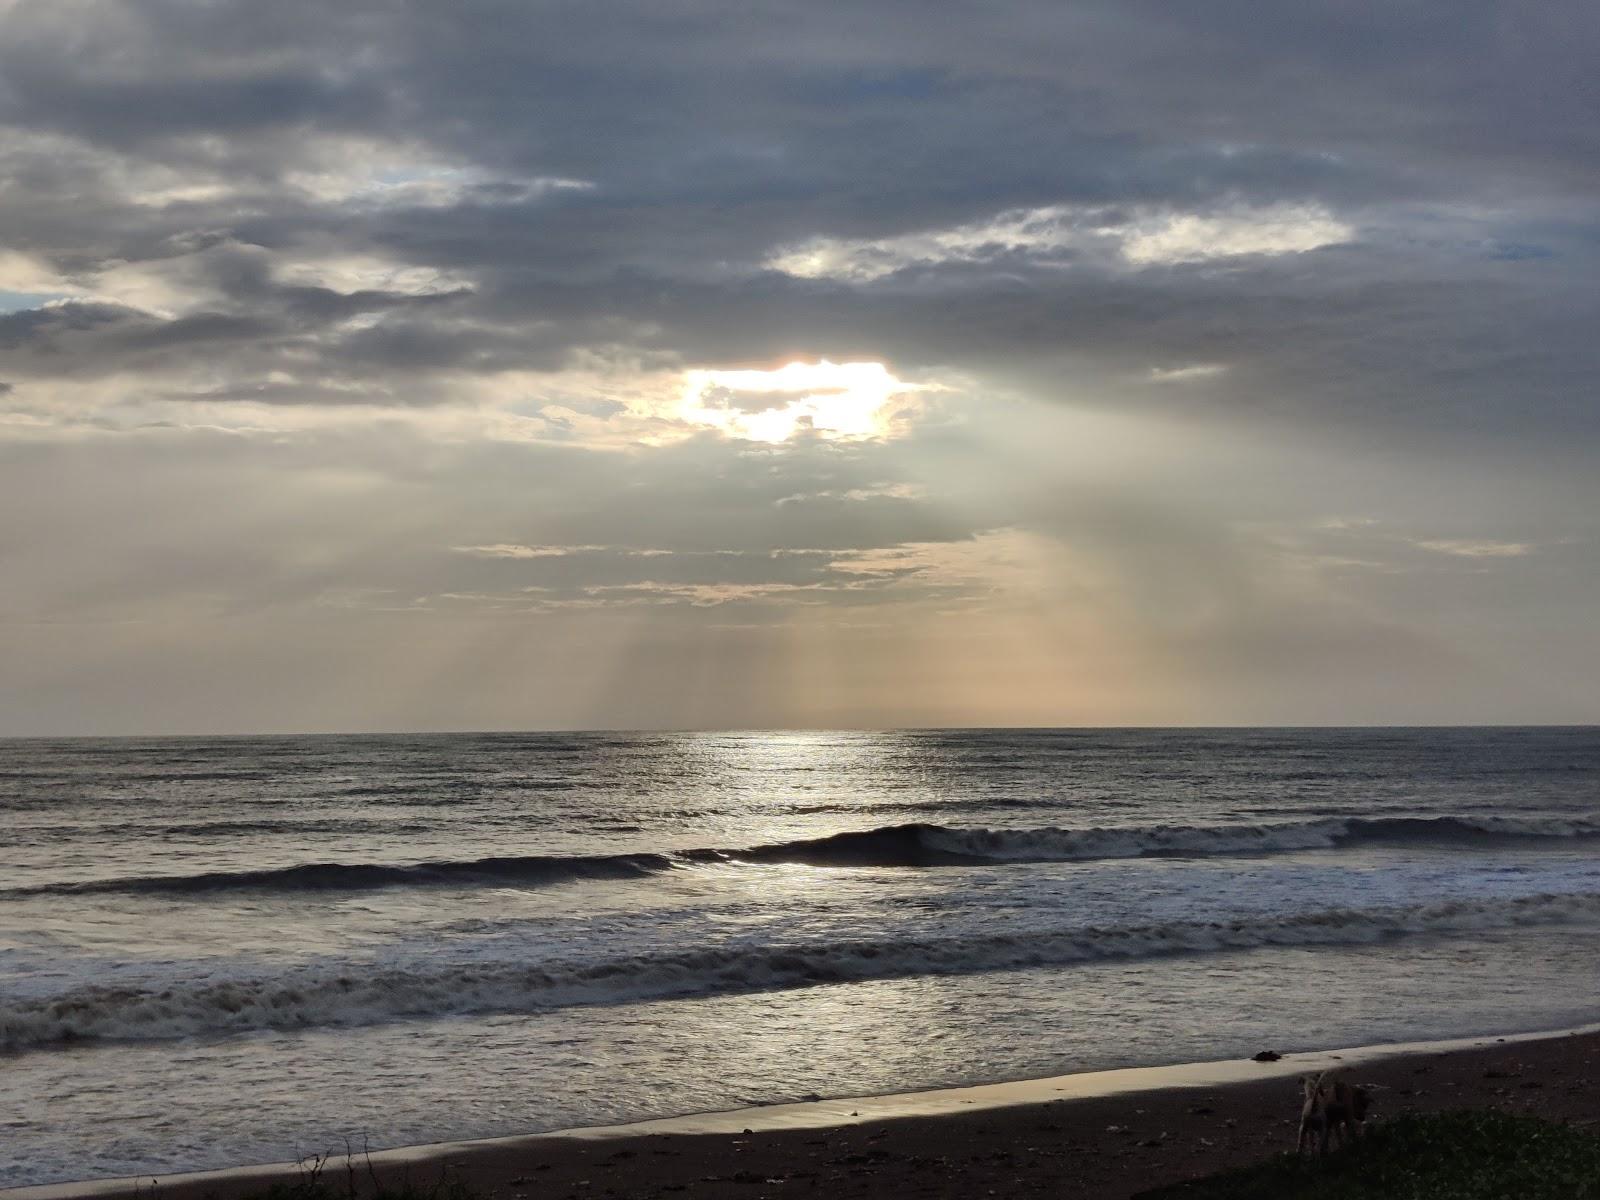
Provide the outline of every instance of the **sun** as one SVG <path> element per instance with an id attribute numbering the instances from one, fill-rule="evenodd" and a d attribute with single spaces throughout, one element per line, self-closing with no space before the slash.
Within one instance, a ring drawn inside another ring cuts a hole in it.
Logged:
<path id="1" fill-rule="evenodd" d="M 773 370 L 694 369 L 686 373 L 679 416 L 689 422 L 715 428 L 732 437 L 777 445 L 806 432 L 831 440 L 855 440 L 887 437 L 903 407 L 898 401 L 910 394 L 927 390 L 927 386 L 899 380 L 883 363 L 870 361 L 835 363 L 824 360 L 812 363 L 795 361 Z"/>

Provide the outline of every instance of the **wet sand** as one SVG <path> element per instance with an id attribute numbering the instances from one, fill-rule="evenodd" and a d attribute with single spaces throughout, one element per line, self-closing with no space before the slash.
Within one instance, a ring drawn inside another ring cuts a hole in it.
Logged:
<path id="1" fill-rule="evenodd" d="M 1039 1196 L 1126 1198 L 1158 1186 L 1257 1161 L 1293 1145 L 1298 1109 L 1297 1073 L 1334 1064 L 1351 1080 L 1374 1088 L 1376 1120 L 1402 1111 L 1491 1106 L 1600 1128 L 1600 1032 L 1591 1030 L 1531 1039 L 1481 1039 L 1467 1048 L 1427 1048 L 1392 1056 L 1381 1048 L 1289 1057 L 1271 1064 L 1232 1063 L 1114 1072 L 896 1097 L 785 1106 L 591 1131 L 429 1147 L 374 1155 L 374 1171 L 384 1180 L 430 1183 L 446 1173 L 494 1200 L 618 1197 L 930 1197 Z M 285 1179 L 284 1167 L 162 1178 L 158 1194 L 164 1200 L 233 1199 Z M 0 1191 L 0 1200 L 74 1200 L 79 1197 L 134 1197 L 131 1180 Z M 347 1181 L 341 1146 L 322 1177 L 340 1191 Z M 358 1188 L 368 1187 L 366 1163 L 354 1163 Z M 147 1200 L 151 1179 L 137 1181 Z"/>

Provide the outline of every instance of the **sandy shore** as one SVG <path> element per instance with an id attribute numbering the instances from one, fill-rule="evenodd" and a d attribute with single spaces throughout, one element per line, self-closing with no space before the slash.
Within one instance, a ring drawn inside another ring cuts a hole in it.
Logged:
<path id="1" fill-rule="evenodd" d="M 1376 1118 L 1408 1110 L 1490 1106 L 1600 1126 L 1600 1030 L 1572 1033 L 1395 1048 L 1373 1048 L 1291 1056 L 1275 1063 L 1229 1062 L 1097 1073 L 969 1089 L 774 1107 L 599 1130 L 423 1147 L 373 1156 L 378 1177 L 431 1182 L 447 1171 L 485 1196 L 511 1200 L 613 1197 L 786 1197 L 794 1195 L 944 1197 L 1049 1195 L 1116 1198 L 1255 1160 L 1292 1145 L 1297 1113 L 1296 1074 L 1333 1065 L 1376 1090 Z M 161 1200 L 229 1200 L 283 1179 L 288 1168 L 268 1167 L 161 1179 Z M 80 1197 L 134 1197 L 133 1180 L 0 1191 L 0 1200 L 73 1200 Z M 346 1167 L 341 1154 L 329 1162 L 324 1179 L 342 1189 Z M 148 1199 L 151 1179 L 136 1181 Z"/>

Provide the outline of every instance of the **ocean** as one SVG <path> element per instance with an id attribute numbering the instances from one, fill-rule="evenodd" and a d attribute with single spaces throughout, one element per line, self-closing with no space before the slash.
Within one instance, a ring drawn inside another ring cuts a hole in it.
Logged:
<path id="1" fill-rule="evenodd" d="M 520 734 L 0 741 L 0 1186 L 288 1160 L 307 1153 L 529 1132 L 823 1096 L 862 1095 L 1089 1070 L 1397 1040 L 1557 1028 L 1600 1019 L 1600 729 L 1140 730 Z"/>

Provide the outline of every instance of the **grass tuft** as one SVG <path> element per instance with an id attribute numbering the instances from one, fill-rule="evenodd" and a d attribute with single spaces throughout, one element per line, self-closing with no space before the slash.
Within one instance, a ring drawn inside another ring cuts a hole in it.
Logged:
<path id="1" fill-rule="evenodd" d="M 1600 1137 L 1585 1131 L 1531 1117 L 1486 1110 L 1475 1110 L 1423 1115 L 1404 1115 L 1372 1128 L 1359 1143 L 1320 1160 L 1286 1154 L 1257 1166 L 1144 1193 L 1139 1200 L 1378 1200 L 1596 1200 L 1600 1200 Z"/>

